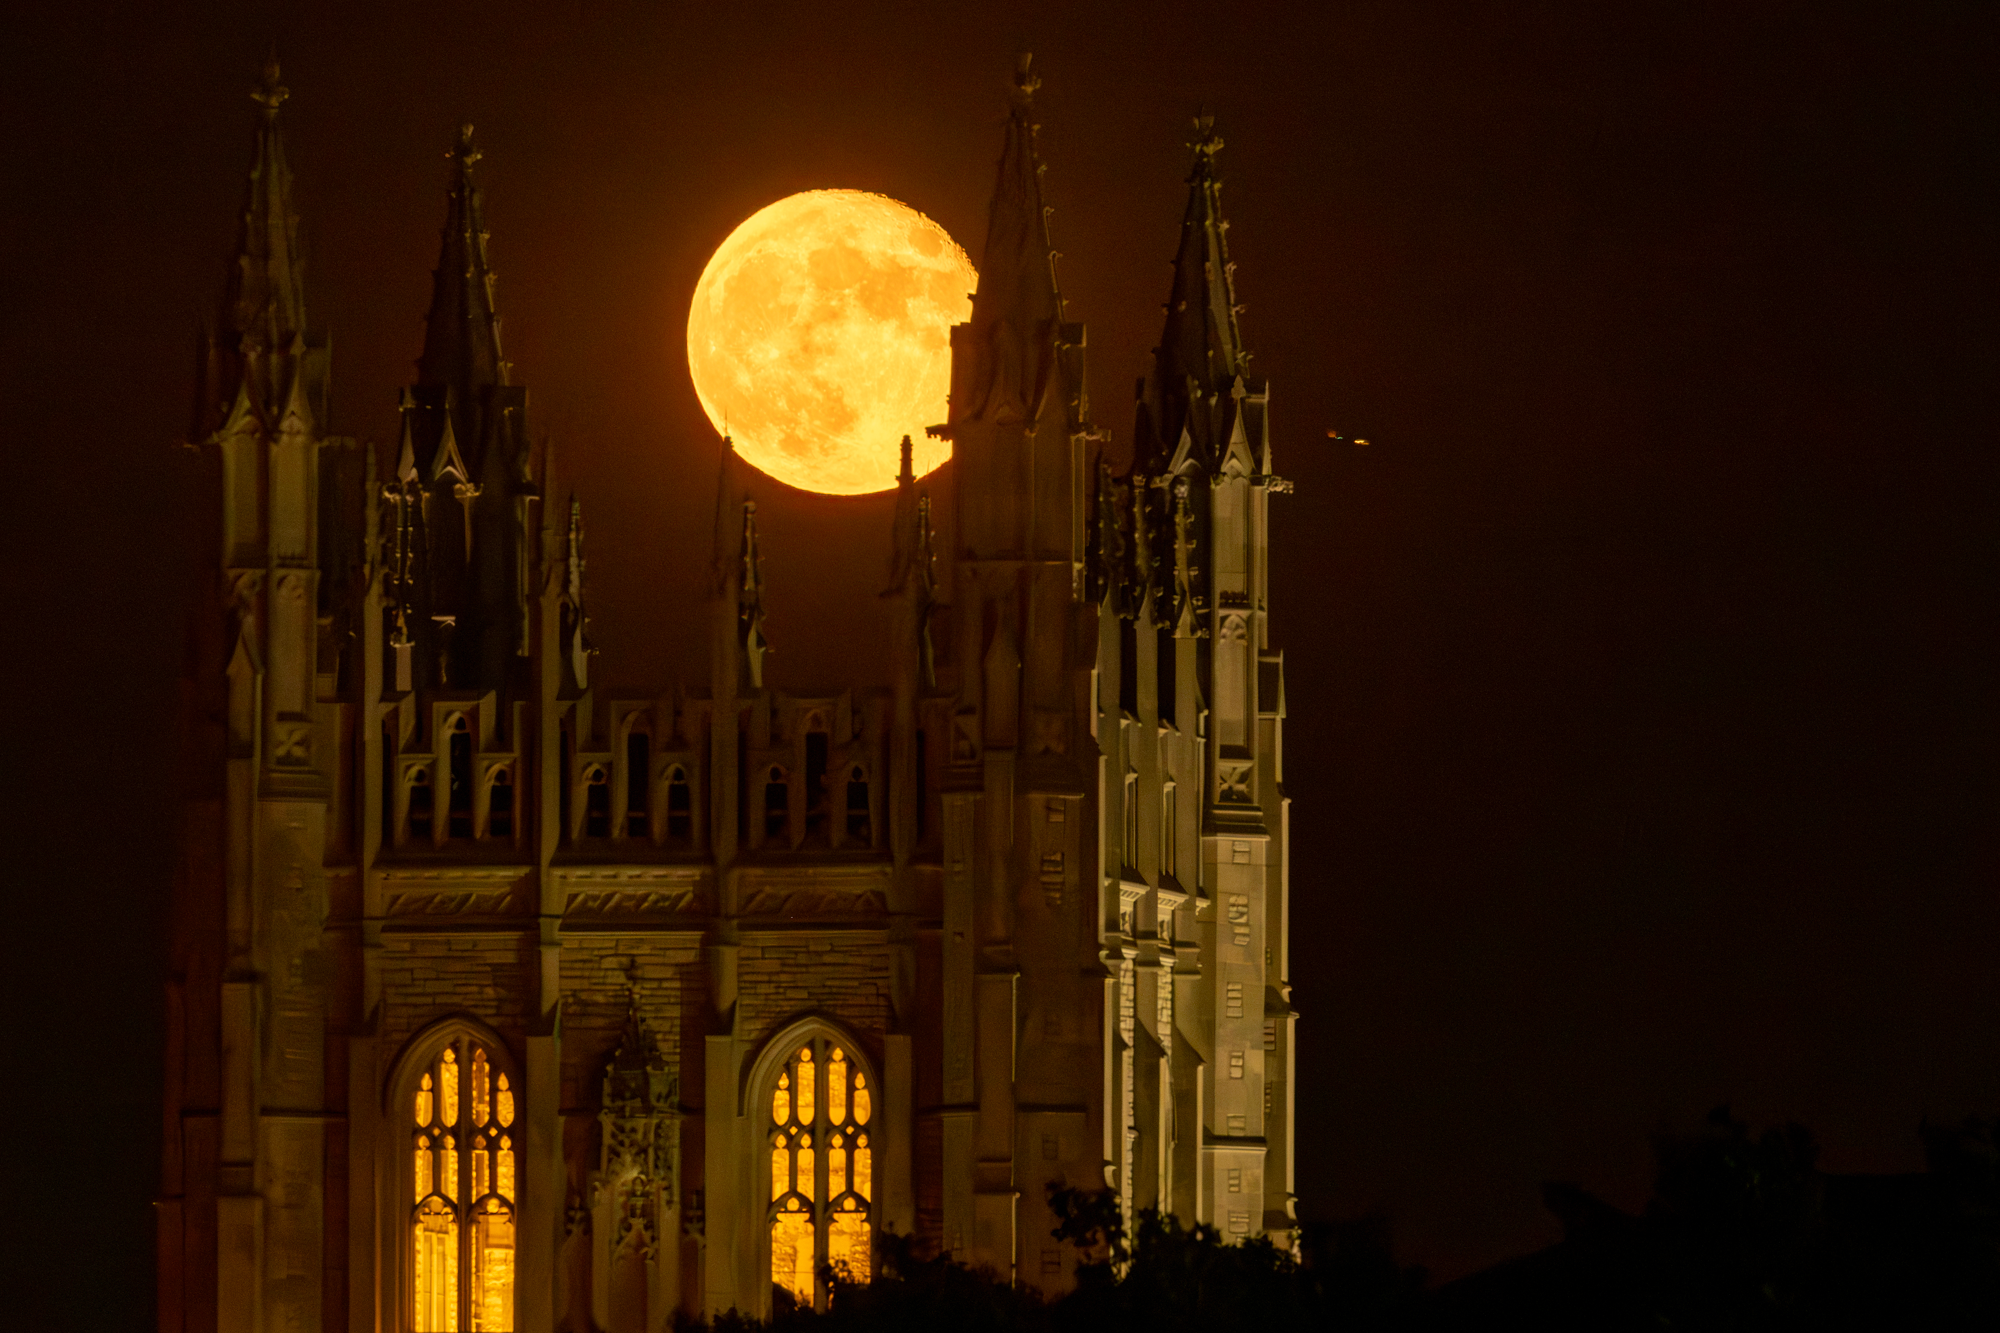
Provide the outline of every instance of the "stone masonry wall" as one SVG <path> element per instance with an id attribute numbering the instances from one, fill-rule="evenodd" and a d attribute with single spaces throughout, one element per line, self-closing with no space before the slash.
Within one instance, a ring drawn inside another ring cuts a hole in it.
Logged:
<path id="1" fill-rule="evenodd" d="M 598 1109 L 604 1066 L 617 1044 L 632 993 L 636 993 L 640 1012 L 670 1067 L 678 1070 L 683 1103 L 698 1101 L 701 1089 L 700 1073 L 683 1059 L 699 1054 L 686 1048 L 689 1040 L 698 1045 L 707 998 L 706 971 L 699 946 L 679 941 L 663 942 L 646 936 L 566 936 L 562 956 L 563 1042 L 563 1107 L 566 1112 L 589 1112 Z"/>
<path id="2" fill-rule="evenodd" d="M 455 1013 L 468 1013 L 496 1029 L 520 1056 L 538 974 L 538 951 L 532 934 L 384 935 L 381 969 L 385 1050 L 398 1051 L 407 1038 L 438 1018 Z"/>
<path id="3" fill-rule="evenodd" d="M 794 940 L 763 940 L 742 944 L 739 961 L 738 1033 L 755 1049 L 787 1022 L 807 1011 L 823 1011 L 862 1035 L 873 1036 L 887 1030 L 891 1016 L 890 983 L 886 946 L 872 941 L 862 945 L 820 936 Z"/>

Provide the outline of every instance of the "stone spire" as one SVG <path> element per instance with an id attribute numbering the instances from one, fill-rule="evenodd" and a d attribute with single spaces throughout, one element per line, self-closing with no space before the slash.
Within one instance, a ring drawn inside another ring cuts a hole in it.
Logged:
<path id="1" fill-rule="evenodd" d="M 298 217 L 292 199 L 292 178 L 285 155 L 278 111 L 289 95 L 274 54 L 267 60 L 252 98 L 259 106 L 253 155 L 234 253 L 216 328 L 209 335 L 197 398 L 192 439 L 199 443 L 223 427 L 232 413 L 247 410 L 267 427 L 274 423 L 297 384 L 299 360 L 305 349 L 305 317 Z"/>
<path id="2" fill-rule="evenodd" d="M 1032 97 L 1040 85 L 1029 54 L 1021 55 L 1013 82 L 1012 105 L 1002 150 L 969 326 L 975 380 L 957 416 L 1013 417 L 1031 423 L 1036 420 L 1055 371 L 1054 341 L 1063 313 L 1041 184 L 1042 165 L 1036 152 Z"/>
<path id="3" fill-rule="evenodd" d="M 1066 321 L 1048 229 L 1033 116 L 1037 79 L 1025 54 L 1017 67 L 970 318 L 952 330 L 951 419 L 941 432 L 953 446 L 956 559 L 1015 558 L 1033 551 L 1037 558 L 1081 560 L 1081 550 L 1070 551 L 1082 494 L 1067 454 L 1086 448 L 1091 433 L 1083 385 L 1084 328 Z M 981 656 L 968 646 L 967 662 Z"/>
<path id="4" fill-rule="evenodd" d="M 508 383 L 508 366 L 501 354 L 498 316 L 494 308 L 494 280 L 486 254 L 487 234 L 473 168 L 482 155 L 474 143 L 472 124 L 462 125 L 456 147 L 447 155 L 454 165 L 422 354 L 417 364 L 419 383 L 449 387 L 461 409 L 479 401 L 483 389 Z M 460 434 L 472 434 L 461 421 Z"/>
<path id="5" fill-rule="evenodd" d="M 1218 413 L 1199 410 L 1204 401 L 1212 408 L 1228 399 L 1249 358 L 1242 345 L 1233 280 L 1226 242 L 1228 223 L 1222 218 L 1214 159 L 1224 144 L 1208 115 L 1195 119 L 1194 161 L 1162 336 L 1146 393 L 1137 447 L 1138 461 L 1154 470 L 1173 463 L 1185 431 L 1191 456 L 1211 468 L 1228 442 L 1217 431 L 1226 424 Z"/>

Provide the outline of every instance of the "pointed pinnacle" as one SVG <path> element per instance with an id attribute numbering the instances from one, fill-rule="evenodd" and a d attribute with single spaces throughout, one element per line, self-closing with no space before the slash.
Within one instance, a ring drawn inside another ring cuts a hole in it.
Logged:
<path id="1" fill-rule="evenodd" d="M 1041 80 L 1032 67 L 1033 55 L 1031 51 L 1022 51 L 1017 58 L 1017 67 L 1013 82 L 1015 102 L 1024 110 L 1031 106 L 1033 95 L 1041 85 Z"/>
<path id="2" fill-rule="evenodd" d="M 1215 155 L 1224 147 L 1224 141 L 1214 128 L 1214 115 L 1203 110 L 1192 120 L 1196 136 L 1188 145 L 1196 155 L 1194 172 L 1190 179 L 1205 178 L 1212 175 Z"/>
<path id="3" fill-rule="evenodd" d="M 475 126 L 470 122 L 465 122 L 460 126 L 456 147 L 446 153 L 448 159 L 458 160 L 462 168 L 469 168 L 484 156 L 476 146 L 474 139 Z"/>
<path id="4" fill-rule="evenodd" d="M 289 90 L 282 84 L 280 68 L 274 43 L 271 52 L 267 57 L 262 68 L 259 85 L 249 96 L 262 106 L 267 117 L 275 117 L 279 107 L 289 97 Z"/>

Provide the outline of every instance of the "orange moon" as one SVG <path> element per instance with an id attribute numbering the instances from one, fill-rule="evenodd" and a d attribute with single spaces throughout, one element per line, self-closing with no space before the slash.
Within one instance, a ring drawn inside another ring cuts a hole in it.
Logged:
<path id="1" fill-rule="evenodd" d="M 883 196 L 854 190 L 819 190 L 796 194 L 765 207 L 740 224 L 714 253 L 698 283 L 688 317 L 687 351 L 694 388 L 712 424 L 732 438 L 739 455 L 780 482 L 815 492 L 850 496 L 894 487 L 903 435 L 912 437 L 916 473 L 928 473 L 949 458 L 949 443 L 926 437 L 924 427 L 945 421 L 950 370 L 949 328 L 968 319 L 976 274 L 965 253 L 941 227 L 913 208 Z"/>

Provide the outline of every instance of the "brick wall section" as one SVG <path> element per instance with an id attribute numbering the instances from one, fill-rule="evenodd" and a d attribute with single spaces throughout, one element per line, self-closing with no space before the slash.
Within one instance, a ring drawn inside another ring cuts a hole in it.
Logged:
<path id="1" fill-rule="evenodd" d="M 396 1052 L 411 1035 L 436 1019 L 455 1013 L 471 1014 L 492 1027 L 508 1040 L 518 1058 L 521 1054 L 534 990 L 538 983 L 538 950 L 532 934 L 469 934 L 461 936 L 384 937 L 381 970 L 385 1051 Z"/>
<path id="2" fill-rule="evenodd" d="M 698 1045 L 706 1003 L 706 973 L 699 947 L 677 942 L 668 944 L 641 937 L 570 937 L 564 941 L 562 960 L 563 1037 L 563 1106 L 566 1111 L 595 1111 L 600 1103 L 603 1068 L 618 1043 L 631 993 L 636 991 L 640 1012 L 669 1065 L 679 1073 L 682 1104 L 698 1104 L 701 1091 L 699 1069 L 688 1062 L 696 1053 L 686 1048 L 690 1040 Z"/>
<path id="3" fill-rule="evenodd" d="M 860 1034 L 878 1034 L 888 1029 L 891 1014 L 890 985 L 885 947 L 874 943 L 857 945 L 825 939 L 804 939 L 797 941 L 765 941 L 740 947 L 738 1031 L 755 1049 L 785 1023 L 808 1011 L 823 1011 Z"/>

